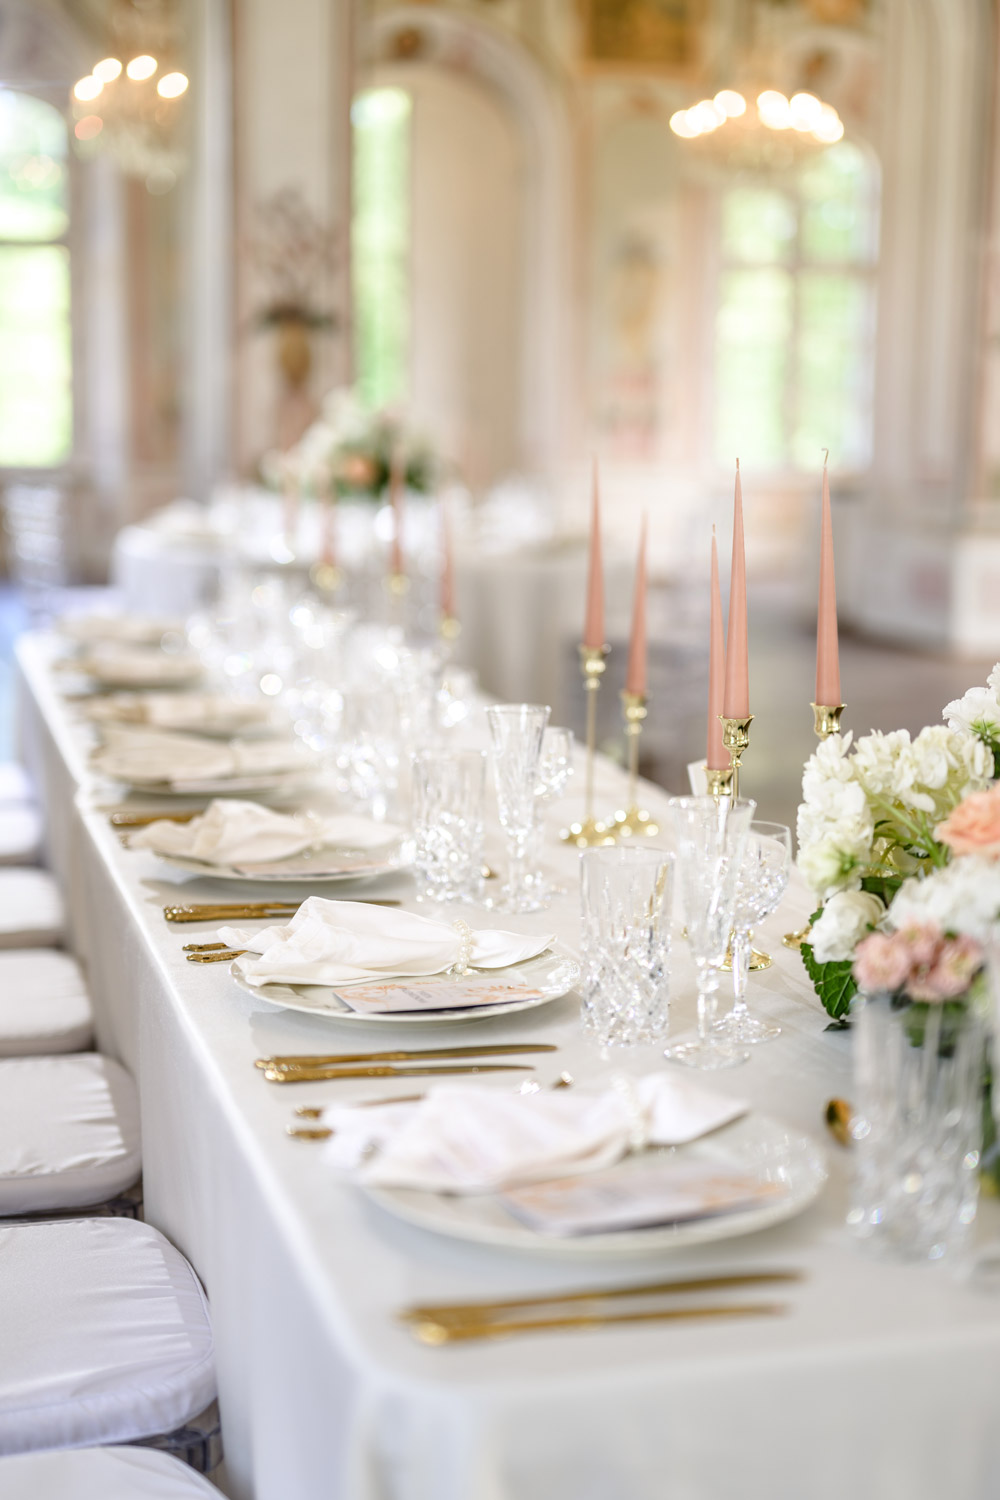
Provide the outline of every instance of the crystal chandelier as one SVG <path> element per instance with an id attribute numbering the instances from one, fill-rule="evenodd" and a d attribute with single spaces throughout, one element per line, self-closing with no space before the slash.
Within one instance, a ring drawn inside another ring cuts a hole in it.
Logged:
<path id="1" fill-rule="evenodd" d="M 747 137 L 762 131 L 791 134 L 785 138 L 815 145 L 832 145 L 844 136 L 844 126 L 835 108 L 808 91 L 795 92 L 790 98 L 776 89 L 765 89 L 757 94 L 754 111 L 750 110 L 743 92 L 725 87 L 711 99 L 704 99 L 689 108 L 676 111 L 670 118 L 670 127 L 681 139 L 694 140 L 725 130 L 725 145 L 732 144 L 735 136 Z M 768 139 L 760 136 L 758 144 Z"/>
<path id="2" fill-rule="evenodd" d="M 77 81 L 71 92 L 75 147 L 84 159 L 104 150 L 114 156 L 124 173 L 144 179 L 148 190 L 156 194 L 170 191 L 187 162 L 181 139 L 183 102 L 189 83 L 187 75 L 176 66 L 179 34 L 173 0 L 117 0 L 110 18 L 110 43 L 107 54 L 94 64 L 91 73 Z"/>

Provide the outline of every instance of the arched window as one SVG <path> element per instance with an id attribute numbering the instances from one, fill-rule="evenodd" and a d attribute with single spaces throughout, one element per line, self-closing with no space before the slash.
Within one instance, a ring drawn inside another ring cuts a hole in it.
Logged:
<path id="1" fill-rule="evenodd" d="M 719 296 L 716 322 L 714 447 L 717 460 L 728 468 L 735 454 L 762 470 L 815 469 L 820 447 L 828 447 L 840 471 L 863 471 L 871 462 L 876 267 L 878 244 L 878 172 L 867 152 L 846 140 L 807 159 L 784 178 L 753 185 L 738 183 L 727 189 L 721 199 Z"/>
<path id="2" fill-rule="evenodd" d="M 58 110 L 36 97 L 0 87 L 0 467 L 50 467 L 62 463 L 71 453 L 73 423 L 71 370 L 68 146 L 66 125 Z"/>
<path id="3" fill-rule="evenodd" d="M 411 101 L 409 93 L 395 86 L 364 90 L 355 97 L 352 107 L 353 163 L 352 261 L 355 370 L 358 387 L 364 402 L 377 408 L 407 396 L 410 319 L 410 135 Z"/>

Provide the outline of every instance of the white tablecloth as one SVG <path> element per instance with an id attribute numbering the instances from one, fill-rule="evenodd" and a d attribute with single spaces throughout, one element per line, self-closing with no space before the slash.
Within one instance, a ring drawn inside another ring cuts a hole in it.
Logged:
<path id="1" fill-rule="evenodd" d="M 1000 1301 L 995 1293 L 955 1280 L 946 1269 L 879 1264 L 855 1251 L 844 1228 L 846 1155 L 831 1145 L 831 1181 L 820 1201 L 798 1219 L 762 1235 L 675 1255 L 591 1266 L 517 1256 L 452 1241 L 398 1223 L 325 1173 L 318 1150 L 283 1133 L 295 1104 L 392 1092 L 392 1085 L 323 1084 L 292 1089 L 269 1086 L 252 1066 L 255 1055 L 339 1044 L 389 1046 L 404 1034 L 388 1026 L 348 1028 L 275 1009 L 240 992 L 222 968 L 186 965 L 181 945 L 209 929 L 167 926 L 160 909 L 179 889 L 152 856 L 125 851 L 91 792 L 73 801 L 76 734 L 48 683 L 43 641 L 21 642 L 27 745 L 42 746 L 37 764 L 50 817 L 65 821 L 51 847 L 62 874 L 75 878 L 74 909 L 86 949 L 102 1047 L 121 1057 L 137 1076 L 141 1099 L 147 1217 L 189 1256 L 206 1283 L 216 1330 L 223 1425 L 234 1494 L 244 1500 L 775 1500 L 993 1500 L 1000 1490 L 995 1408 L 1000 1379 Z M 790 1315 L 772 1320 L 566 1334 L 433 1350 L 419 1347 L 395 1320 L 394 1311 L 413 1299 L 476 1298 L 685 1272 L 799 1266 L 807 1279 L 789 1293 Z M 823 1032 L 825 1019 L 779 935 L 807 914 L 806 894 L 797 888 L 761 935 L 776 965 L 753 980 L 753 1004 L 784 1027 L 781 1038 L 714 1083 L 819 1136 L 825 1100 L 849 1093 L 849 1034 Z M 555 1040 L 561 1049 L 537 1076 L 567 1068 L 582 1081 L 601 1067 L 581 1041 L 575 1003 L 569 998 L 535 1012 L 480 1023 L 475 1037 Z M 576 897 L 570 894 L 528 925 L 576 939 Z M 679 956 L 672 1005 L 678 1031 L 691 1023 L 694 997 L 688 971 Z M 574 856 L 549 839 L 548 861 L 573 885 Z M 469 1040 L 467 1029 L 421 1030 L 420 1042 Z M 988 1202 L 980 1225 L 987 1238 L 1000 1233 L 1000 1212 Z M 182 887 L 194 900 L 218 894 L 218 888 L 194 879 Z M 613 771 L 604 766 L 599 783 L 602 804 L 614 800 Z M 411 895 L 406 877 L 382 892 Z"/>

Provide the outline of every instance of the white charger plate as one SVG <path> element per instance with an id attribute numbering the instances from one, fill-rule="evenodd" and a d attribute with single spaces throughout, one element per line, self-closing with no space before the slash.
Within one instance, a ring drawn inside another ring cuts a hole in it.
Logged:
<path id="1" fill-rule="evenodd" d="M 680 1148 L 651 1148 L 659 1155 L 677 1154 L 678 1159 L 699 1161 L 716 1168 L 755 1168 L 760 1182 L 779 1182 L 787 1191 L 765 1206 L 647 1228 L 564 1237 L 540 1233 L 519 1222 L 505 1210 L 496 1196 L 488 1194 L 463 1196 L 401 1188 L 364 1188 L 366 1195 L 390 1215 L 435 1233 L 504 1249 L 565 1258 L 610 1259 L 659 1253 L 758 1232 L 800 1214 L 816 1199 L 827 1179 L 825 1152 L 817 1142 L 770 1117 L 752 1113 L 698 1140 Z M 649 1151 L 625 1158 L 615 1170 L 625 1173 L 649 1163 Z"/>
<path id="2" fill-rule="evenodd" d="M 580 981 L 580 967 L 573 959 L 550 949 L 532 959 L 505 968 L 477 971 L 467 979 L 467 983 L 493 987 L 500 983 L 515 989 L 527 985 L 539 992 L 528 999 L 516 999 L 496 1004 L 429 1011 L 391 1012 L 358 1012 L 350 1009 L 330 986 L 270 984 L 258 987 L 250 984 L 243 975 L 238 957 L 231 966 L 230 973 L 244 992 L 280 1007 L 337 1020 L 364 1024 L 383 1023 L 398 1025 L 471 1021 L 537 1008 L 570 993 Z M 432 987 L 436 982 L 453 983 L 448 975 L 420 978 L 421 988 Z"/>
<path id="3" fill-rule="evenodd" d="M 256 775 L 195 779 L 173 782 L 151 779 L 124 778 L 103 766 L 99 750 L 91 758 L 90 765 L 96 774 L 138 793 L 166 797 L 189 798 L 193 796 L 232 796 L 241 797 L 248 794 L 286 794 L 305 787 L 316 773 L 316 767 L 304 767 L 283 772 L 260 773 Z"/>
<path id="4" fill-rule="evenodd" d="M 189 857 L 152 851 L 156 858 L 181 870 L 204 878 L 236 882 L 266 882 L 316 884 L 369 879 L 410 868 L 414 855 L 412 841 L 406 840 L 395 847 L 387 846 L 385 851 L 339 851 L 332 849 L 321 849 L 292 857 L 286 861 L 270 861 L 263 865 L 248 864 L 238 867 L 215 864 Z M 340 852 L 344 857 L 367 862 L 330 869 Z M 318 868 L 313 871 L 307 868 L 312 859 Z"/>

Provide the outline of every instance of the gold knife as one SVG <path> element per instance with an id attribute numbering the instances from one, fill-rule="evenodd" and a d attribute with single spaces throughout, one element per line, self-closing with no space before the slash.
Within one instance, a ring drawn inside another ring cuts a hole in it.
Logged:
<path id="1" fill-rule="evenodd" d="M 164 918 L 170 923 L 187 923 L 224 920 L 229 918 L 262 919 L 274 916 L 285 916 L 298 910 L 302 901 L 265 903 L 170 906 L 163 908 Z M 388 907 L 398 907 L 402 902 L 398 899 L 378 899 L 366 898 L 366 904 Z M 349 897 L 336 899 L 355 900 L 361 899 Z"/>
<path id="2" fill-rule="evenodd" d="M 157 821 L 162 820 L 185 824 L 203 813 L 206 809 L 192 809 L 183 811 L 166 811 L 153 813 L 123 810 L 112 812 L 108 820 L 112 827 L 120 829 L 136 829 L 148 826 Z"/>
<path id="3" fill-rule="evenodd" d="M 200 952 L 189 952 L 186 956 L 188 962 L 199 964 L 210 964 L 230 961 L 244 954 L 249 950 L 237 950 L 223 947 L 222 951 Z"/>
<path id="4" fill-rule="evenodd" d="M 254 1065 L 259 1069 L 279 1069 L 283 1071 L 293 1071 L 305 1068 L 353 1063 L 369 1063 L 417 1060 L 432 1060 L 436 1058 L 458 1058 L 510 1054 L 551 1053 L 559 1049 L 555 1044 L 533 1043 L 498 1043 L 435 1048 L 399 1049 L 361 1053 L 298 1055 L 278 1055 L 270 1057 L 257 1058 Z"/>
<path id="5" fill-rule="evenodd" d="M 733 1273 L 658 1282 L 590 1288 L 561 1293 L 551 1293 L 509 1299 L 465 1303 L 417 1304 L 403 1309 L 397 1316 L 403 1321 L 490 1318 L 510 1311 L 576 1303 L 584 1303 L 625 1298 L 675 1295 L 768 1284 L 797 1282 L 804 1279 L 804 1272 L 797 1270 L 773 1270 L 756 1272 Z"/>
<path id="6" fill-rule="evenodd" d="M 338 1068 L 320 1068 L 290 1072 L 265 1068 L 263 1076 L 269 1081 L 283 1084 L 290 1083 L 360 1078 L 403 1078 L 421 1076 L 444 1076 L 460 1074 L 476 1074 L 506 1071 L 535 1071 L 531 1064 L 483 1064 L 404 1067 L 389 1065 L 369 1065 Z"/>
<path id="7" fill-rule="evenodd" d="M 414 1322 L 410 1326 L 411 1332 L 419 1342 L 433 1346 L 454 1342 L 505 1338 L 516 1334 L 577 1329 L 594 1329 L 613 1325 L 690 1320 L 776 1316 L 787 1312 L 785 1304 L 751 1303 L 661 1309 L 635 1312 L 599 1314 L 575 1314 L 557 1317 L 499 1322 L 474 1322 L 450 1324 L 432 1319 Z"/>

